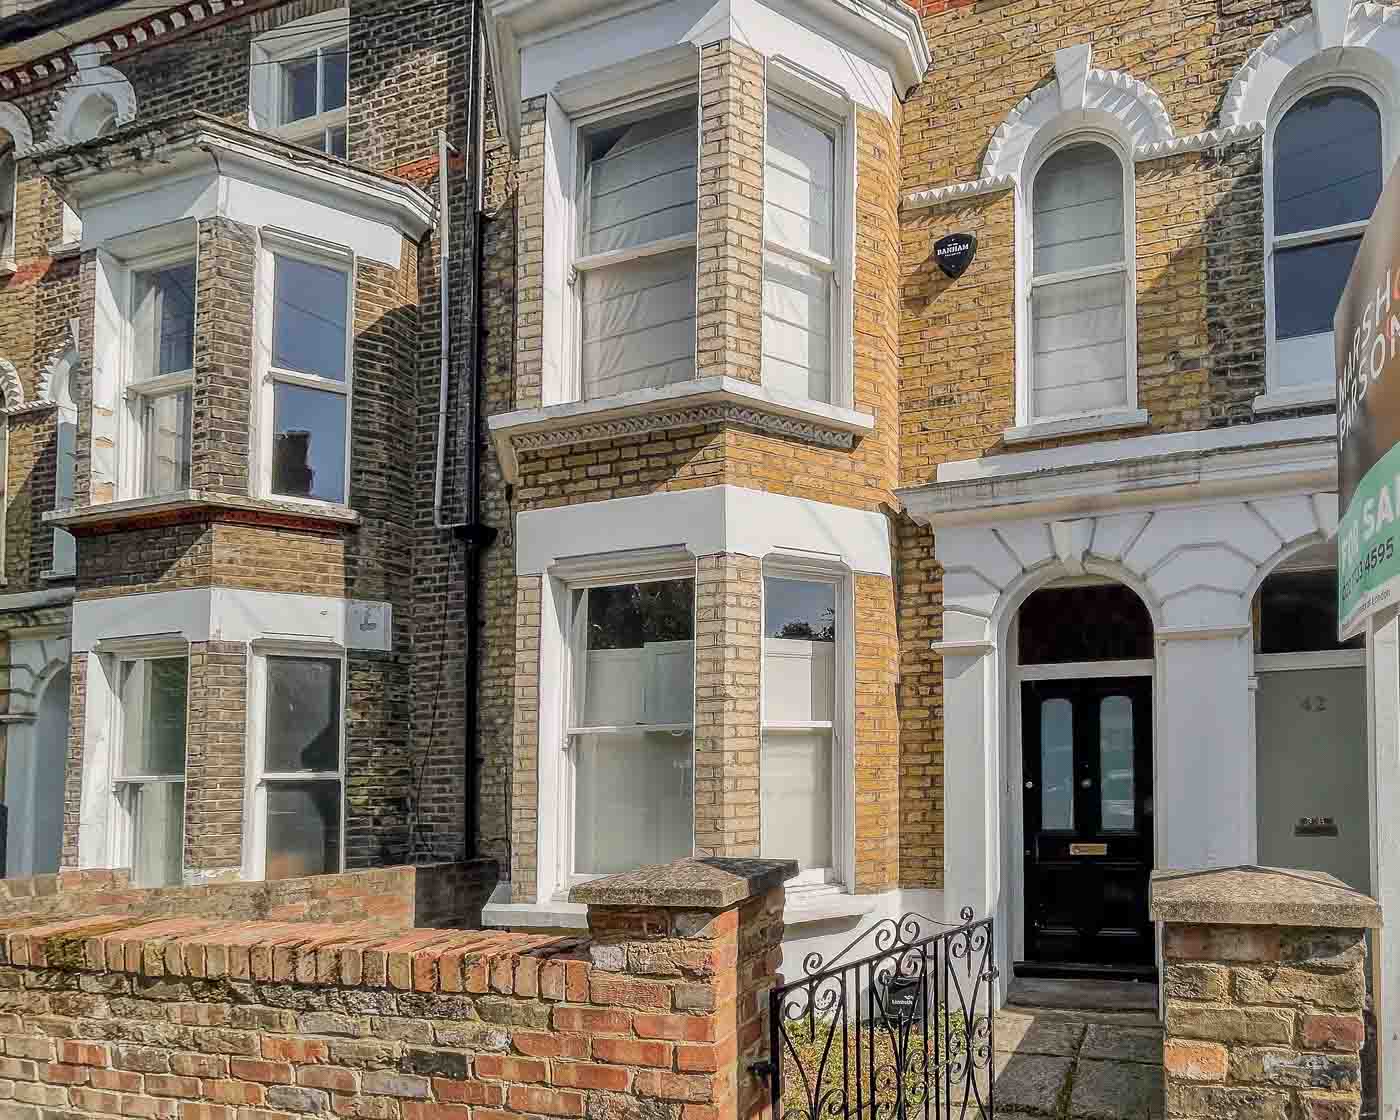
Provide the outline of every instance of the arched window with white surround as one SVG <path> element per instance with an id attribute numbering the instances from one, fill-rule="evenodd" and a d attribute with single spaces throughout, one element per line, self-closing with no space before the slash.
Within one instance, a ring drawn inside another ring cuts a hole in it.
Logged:
<path id="1" fill-rule="evenodd" d="M 1383 120 L 1373 95 L 1356 85 L 1331 85 L 1306 91 L 1285 103 L 1272 122 L 1268 148 L 1270 159 L 1270 321 L 1272 356 L 1269 389 L 1275 393 L 1298 395 L 1315 386 L 1320 396 L 1330 396 L 1334 380 L 1333 317 L 1361 240 L 1383 185 Z"/>
<path id="2" fill-rule="evenodd" d="M 1134 406 L 1132 361 L 1133 289 L 1130 246 L 1134 245 L 1130 186 L 1123 160 L 1112 147 L 1097 140 L 1074 139 L 1051 150 L 1033 175 L 1030 200 L 1032 249 L 1029 283 L 1030 360 L 1024 411 L 1029 422 L 1086 416 Z"/>

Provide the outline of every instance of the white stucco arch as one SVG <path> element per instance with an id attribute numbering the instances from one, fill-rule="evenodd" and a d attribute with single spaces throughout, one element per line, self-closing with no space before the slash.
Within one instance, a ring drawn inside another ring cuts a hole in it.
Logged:
<path id="1" fill-rule="evenodd" d="M 22 157 L 30 153 L 34 146 L 32 129 L 27 117 L 17 106 L 10 102 L 0 102 L 0 129 L 8 133 L 14 145 L 14 152 L 17 157 Z"/>
<path id="2" fill-rule="evenodd" d="M 1115 135 L 1134 157 L 1141 149 L 1175 140 L 1176 134 L 1163 100 L 1150 86 L 1124 72 L 1093 68 L 1088 43 L 1056 51 L 1055 78 L 1023 99 L 1008 115 L 992 136 L 982 165 L 981 178 L 1022 182 L 1025 171 L 1037 154 L 1061 135 L 1094 128 Z"/>
<path id="3" fill-rule="evenodd" d="M 1221 106 L 1220 127 L 1263 126 L 1280 99 L 1299 85 L 1325 73 L 1357 76 L 1377 85 L 1389 103 L 1385 110 L 1394 115 L 1400 100 L 1400 6 L 1365 3 L 1350 7 L 1349 0 L 1313 0 L 1313 12 L 1278 29 L 1254 50 L 1232 80 Z"/>
<path id="4" fill-rule="evenodd" d="M 25 397 L 21 380 L 13 364 L 0 357 L 0 394 L 3 394 L 3 411 L 9 413 L 24 407 L 25 403 Z"/>
<path id="5" fill-rule="evenodd" d="M 96 46 L 88 44 L 73 51 L 78 70 L 63 88 L 50 115 L 46 146 L 55 147 L 91 139 L 97 134 L 91 124 L 99 117 L 112 113 L 118 127 L 134 119 L 137 112 L 137 99 L 129 80 L 115 68 L 98 64 L 99 54 Z"/>

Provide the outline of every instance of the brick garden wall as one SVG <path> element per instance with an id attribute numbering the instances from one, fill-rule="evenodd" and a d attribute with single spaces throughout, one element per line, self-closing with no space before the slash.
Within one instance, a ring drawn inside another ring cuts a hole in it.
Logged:
<path id="1" fill-rule="evenodd" d="M 516 1115 L 667 1120 L 736 1120 L 764 1113 L 767 1087 L 747 1072 L 746 1062 L 767 1046 L 763 1018 L 780 951 L 783 893 L 780 886 L 725 908 L 614 906 L 591 907 L 592 940 L 540 935 L 409 930 L 391 934 L 362 925 L 234 923 L 179 919 L 136 924 L 129 919 L 79 920 L 9 929 L 0 940 L 0 1103 L 17 1120 L 39 1120 L 42 1108 L 177 1120 L 262 1120 L 328 1114 L 378 1120 L 497 1120 Z"/>

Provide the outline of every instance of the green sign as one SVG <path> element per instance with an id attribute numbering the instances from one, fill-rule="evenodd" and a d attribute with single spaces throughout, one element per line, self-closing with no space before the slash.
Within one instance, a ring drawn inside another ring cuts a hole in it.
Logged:
<path id="1" fill-rule="evenodd" d="M 1339 503 L 1341 512 L 1338 534 L 1339 638 L 1349 638 L 1363 629 L 1369 617 L 1400 603 L 1400 402 L 1400 175 L 1391 175 L 1364 236 L 1334 319 L 1337 381 Z"/>

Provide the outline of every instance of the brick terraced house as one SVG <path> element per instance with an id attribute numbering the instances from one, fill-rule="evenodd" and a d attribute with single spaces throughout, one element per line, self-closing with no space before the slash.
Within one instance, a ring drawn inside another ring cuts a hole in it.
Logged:
<path id="1" fill-rule="evenodd" d="M 995 915 L 1002 975 L 1155 977 L 1158 954 L 1146 904 L 1150 870 L 1258 863 L 1326 870 L 1389 905 L 1400 885 L 1400 840 L 1382 807 L 1400 792 L 1396 623 L 1337 642 L 1332 311 L 1400 138 L 1400 7 L 1344 0 L 1078 5 L 1020 0 L 486 0 L 467 2 L 101 4 L 55 0 L 0 23 L 0 124 L 9 134 L 11 277 L 0 290 L 0 359 L 9 437 L 6 548 L 8 870 L 131 865 L 145 879 L 257 878 L 468 852 L 501 861 L 487 922 L 521 929 L 579 926 L 578 882 L 691 853 L 797 858 L 785 910 L 789 968 L 892 915 Z M 965 273 L 945 275 L 934 245 L 949 234 L 977 245 Z"/>

